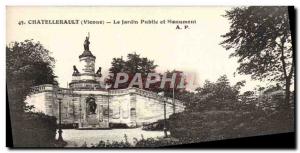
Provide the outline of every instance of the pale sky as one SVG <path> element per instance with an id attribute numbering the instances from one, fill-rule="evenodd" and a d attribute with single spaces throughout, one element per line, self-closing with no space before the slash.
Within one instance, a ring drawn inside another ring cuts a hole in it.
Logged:
<path id="1" fill-rule="evenodd" d="M 66 87 L 71 82 L 73 69 L 72 65 L 79 65 L 79 60 L 78 56 L 84 51 L 83 44 L 85 37 L 90 31 L 90 49 L 96 57 L 96 62 L 95 69 L 101 66 L 105 77 L 110 66 L 113 57 L 126 57 L 127 54 L 135 52 L 155 61 L 158 66 L 157 71 L 162 72 L 175 69 L 183 71 L 195 75 L 197 85 L 202 85 L 205 80 L 215 81 L 221 75 L 226 74 L 232 84 L 240 80 L 247 80 L 246 86 L 243 90 L 253 89 L 257 85 L 262 83 L 258 81 L 251 81 L 249 76 L 240 75 L 232 76 L 238 65 L 236 59 L 228 58 L 230 53 L 218 44 L 222 41 L 221 35 L 229 31 L 229 21 L 222 16 L 229 7 L 7 7 L 7 24 L 6 43 L 13 41 L 23 41 L 26 39 L 33 39 L 42 43 L 45 48 L 51 51 L 56 61 L 54 72 L 58 76 L 58 80 L 61 87 Z M 115 25 L 111 24 L 97 25 L 34 25 L 25 24 L 20 26 L 16 23 L 21 20 L 25 21 L 39 19 L 56 20 L 60 19 L 97 20 L 113 21 L 114 20 L 162 20 L 166 19 L 179 20 L 196 20 L 198 24 L 191 24 L 189 30 L 175 30 L 176 25 L 168 24 L 163 25 L 159 24 Z"/>

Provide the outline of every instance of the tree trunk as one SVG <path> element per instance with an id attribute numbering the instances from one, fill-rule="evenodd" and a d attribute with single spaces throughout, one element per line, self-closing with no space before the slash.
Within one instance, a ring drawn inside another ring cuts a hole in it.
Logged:
<path id="1" fill-rule="evenodd" d="M 289 78 L 286 79 L 285 92 L 285 98 L 286 106 L 289 106 L 290 102 L 290 92 L 291 94 L 290 89 L 290 85 L 291 79 Z"/>
<path id="2" fill-rule="evenodd" d="M 279 45 L 279 46 L 281 50 L 281 55 L 280 59 L 282 63 L 283 72 L 285 80 L 285 100 L 284 107 L 286 108 L 290 107 L 290 92 L 291 94 L 290 90 L 291 80 L 293 78 L 294 62 L 294 57 L 292 56 L 293 60 L 292 58 L 292 64 L 289 74 L 288 74 L 287 70 L 287 66 L 285 60 L 286 57 L 284 55 L 284 45 L 285 41 L 284 36 L 281 40 L 281 45 Z"/>

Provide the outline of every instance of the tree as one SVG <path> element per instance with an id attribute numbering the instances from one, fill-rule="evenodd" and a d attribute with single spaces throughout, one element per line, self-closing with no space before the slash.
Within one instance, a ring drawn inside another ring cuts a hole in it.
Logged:
<path id="1" fill-rule="evenodd" d="M 49 55 L 49 51 L 43 47 L 43 45 L 38 42 L 34 42 L 33 40 L 26 40 L 23 42 L 13 42 L 8 46 L 6 46 L 6 71 L 7 89 L 11 121 L 13 138 L 15 146 L 24 146 L 24 142 L 27 140 L 31 140 L 28 136 L 24 137 L 28 131 L 32 130 L 30 129 L 24 128 L 24 124 L 36 124 L 35 120 L 43 119 L 47 120 L 43 115 L 35 114 L 36 117 L 30 118 L 31 114 L 29 113 L 25 113 L 25 111 L 33 107 L 27 106 L 25 102 L 26 97 L 30 92 L 30 87 L 43 84 L 57 84 L 53 70 L 55 60 Z M 53 118 L 49 117 L 49 122 L 54 123 L 54 130 L 56 122 L 52 122 Z M 39 134 L 43 136 L 40 132 Z"/>
<path id="2" fill-rule="evenodd" d="M 32 40 L 26 40 L 23 42 L 12 42 L 9 47 L 6 47 L 6 70 L 7 86 L 9 98 L 9 102 L 13 105 L 10 105 L 11 109 L 17 109 L 13 111 L 23 112 L 25 107 L 24 101 L 26 97 L 30 91 L 30 87 L 43 84 L 57 84 L 56 77 L 53 72 L 54 64 L 54 58 L 49 55 L 49 51 L 42 46 L 39 42 L 35 42 Z"/>
<path id="3" fill-rule="evenodd" d="M 170 87 L 171 82 L 167 81 L 162 89 L 161 87 L 160 89 L 161 81 L 162 80 L 159 80 L 156 82 L 149 85 L 149 88 L 145 88 L 146 82 L 148 78 L 148 74 L 151 73 L 155 73 L 157 65 L 153 63 L 155 62 L 154 61 L 135 53 L 131 53 L 127 55 L 127 60 L 124 60 L 123 57 L 117 58 L 113 58 L 110 69 L 109 68 L 109 73 L 113 74 L 108 77 L 105 82 L 111 85 L 111 89 L 115 85 L 117 73 L 124 73 L 128 74 L 128 81 L 124 83 L 120 84 L 119 83 L 118 89 L 123 89 L 128 87 L 133 78 L 136 73 L 140 73 L 142 79 L 143 89 L 155 92 L 159 92 L 163 91 L 165 92 L 165 96 L 170 97 L 174 96 L 173 95 L 173 88 Z M 176 73 L 176 75 L 174 85 L 175 90 L 174 90 L 176 99 L 184 100 L 180 98 L 185 97 L 186 96 L 182 95 L 185 90 L 185 88 L 179 88 L 179 87 L 181 83 L 181 79 L 184 79 L 182 84 L 186 85 L 186 79 L 180 74 L 184 72 L 183 71 L 175 70 L 171 71 L 166 71 L 164 75 L 159 73 L 159 78 L 162 79 L 165 74 L 167 78 L 171 78 L 174 73 Z M 125 79 L 123 78 L 121 77 L 121 79 Z M 149 78 L 152 79 L 154 78 Z"/>
<path id="4" fill-rule="evenodd" d="M 111 66 L 109 70 L 110 73 L 114 75 L 110 76 L 109 75 L 105 82 L 113 86 L 115 84 L 116 78 L 117 73 L 124 72 L 125 70 L 125 60 L 124 62 L 123 57 L 119 58 L 113 58 L 113 61 L 111 62 Z M 118 87 L 120 88 L 121 88 L 121 89 L 126 87 L 126 85 L 128 86 L 128 84 L 125 85 L 121 86 L 122 84 Z"/>
<path id="5" fill-rule="evenodd" d="M 53 71 L 55 61 L 53 57 L 51 57 L 49 51 L 43 47 L 43 45 L 38 42 L 33 42 L 33 40 L 26 40 L 23 42 L 12 42 L 10 47 L 6 46 L 6 66 L 8 83 L 19 81 L 23 82 L 28 80 L 33 86 L 38 85 L 50 83 L 48 84 L 57 84 L 56 77 Z"/>
<path id="6" fill-rule="evenodd" d="M 158 65 L 155 65 L 153 60 L 149 60 L 149 59 L 145 57 L 142 57 L 138 54 L 134 53 L 132 54 L 128 54 L 127 57 L 128 59 L 125 64 L 125 70 L 127 73 L 131 73 L 133 74 L 137 73 L 141 73 L 143 78 L 144 77 L 147 76 L 148 73 L 154 73 L 157 66 Z"/>
<path id="7" fill-rule="evenodd" d="M 223 75 L 219 77 L 215 83 L 210 81 L 206 80 L 203 86 L 196 89 L 198 95 L 204 99 L 214 100 L 215 101 L 220 102 L 228 100 L 233 101 L 237 101 L 239 93 L 240 88 L 245 85 L 245 81 L 242 81 L 238 82 L 233 86 L 231 86 L 229 81 L 226 75 Z"/>
<path id="8" fill-rule="evenodd" d="M 138 54 L 134 53 L 132 54 L 128 54 L 127 56 L 127 60 L 125 60 L 121 57 L 122 58 L 113 58 L 113 60 L 111 64 L 111 68 L 109 70 L 110 73 L 114 75 L 113 76 L 109 76 L 109 78 L 107 78 L 106 83 L 107 83 L 113 86 L 115 84 L 117 73 L 121 73 L 122 72 L 128 74 L 129 78 L 127 82 L 124 83 L 119 85 L 118 89 L 122 89 L 127 88 L 129 84 L 133 78 L 136 73 L 141 73 L 142 78 L 143 82 L 143 85 L 145 85 L 145 82 L 147 78 L 148 73 L 154 73 L 157 66 L 158 65 L 155 65 L 153 60 L 149 60 L 148 58 L 142 57 Z"/>
<path id="9" fill-rule="evenodd" d="M 196 92 L 194 96 L 193 97 L 193 102 L 192 100 L 193 105 L 190 109 L 196 109 L 196 111 L 199 109 L 203 109 L 208 110 L 212 107 L 218 107 L 221 109 L 232 108 L 238 105 L 238 100 L 240 92 L 241 87 L 245 85 L 245 81 L 241 81 L 232 86 L 229 81 L 226 75 L 223 75 L 218 78 L 216 82 L 211 82 L 207 80 L 205 82 L 203 86 L 204 87 L 199 87 L 195 90 Z"/>
<path id="10" fill-rule="evenodd" d="M 249 103 L 253 104 L 255 100 L 256 102 L 257 100 L 257 95 L 256 97 L 254 91 L 245 91 L 244 93 L 239 96 L 239 98 L 242 102 L 246 104 L 251 104 Z"/>
<path id="11" fill-rule="evenodd" d="M 172 87 L 171 86 L 171 82 L 166 82 L 164 88 L 159 90 L 160 91 L 164 91 L 165 96 L 169 97 L 173 97 L 173 88 L 174 88 L 174 93 L 176 99 L 184 101 L 187 100 L 188 102 L 188 99 L 183 98 L 186 97 L 185 94 L 189 94 L 186 90 L 185 86 L 184 88 L 181 87 L 181 83 L 183 83 L 184 87 L 187 83 L 187 81 L 182 74 L 185 72 L 177 70 L 173 70 L 171 71 L 164 72 L 167 77 L 168 78 L 172 78 L 172 77 L 175 73 L 175 76 L 174 87 Z M 158 82 L 159 86 L 161 82 Z M 161 77 L 162 79 L 162 75 L 161 73 Z"/>
<path id="12" fill-rule="evenodd" d="M 226 50 L 234 49 L 234 51 L 229 57 L 237 57 L 240 64 L 237 71 L 241 74 L 251 75 L 253 79 L 276 81 L 281 82 L 285 87 L 285 100 L 288 107 L 290 100 L 290 87 L 293 82 L 295 62 L 293 57 L 291 33 L 290 29 L 288 11 L 288 7 L 237 7 L 227 11 L 224 16 L 229 20 L 231 24 L 229 32 L 221 36 L 225 39 L 221 44 Z"/>

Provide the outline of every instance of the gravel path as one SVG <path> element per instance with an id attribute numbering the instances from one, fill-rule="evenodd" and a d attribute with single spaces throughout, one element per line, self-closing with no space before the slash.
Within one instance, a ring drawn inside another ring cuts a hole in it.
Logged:
<path id="1" fill-rule="evenodd" d="M 124 137 L 126 133 L 129 143 L 133 143 L 134 142 L 133 138 L 137 138 L 139 140 L 143 137 L 140 135 L 143 135 L 144 139 L 151 138 L 163 137 L 164 135 L 163 131 L 144 131 L 140 129 L 142 128 L 137 128 L 135 129 L 120 129 L 100 130 L 85 130 L 67 129 L 63 129 L 63 139 L 68 142 L 67 148 L 68 147 L 80 147 L 85 141 L 88 146 L 92 144 L 96 144 L 101 140 L 106 142 L 108 139 L 110 142 L 115 141 L 125 141 Z"/>

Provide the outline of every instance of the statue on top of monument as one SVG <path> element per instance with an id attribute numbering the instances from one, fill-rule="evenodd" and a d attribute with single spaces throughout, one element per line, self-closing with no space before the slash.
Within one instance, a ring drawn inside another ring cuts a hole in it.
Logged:
<path id="1" fill-rule="evenodd" d="M 84 43 L 84 49 L 85 51 L 89 51 L 89 45 L 90 43 L 89 38 L 90 36 L 88 32 L 88 35 L 85 40 Z"/>
<path id="2" fill-rule="evenodd" d="M 102 68 L 100 67 L 99 67 L 96 73 L 97 75 L 101 77 L 102 76 L 101 72 Z"/>

